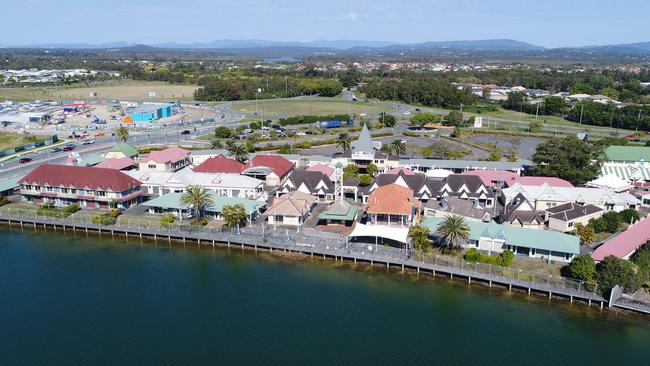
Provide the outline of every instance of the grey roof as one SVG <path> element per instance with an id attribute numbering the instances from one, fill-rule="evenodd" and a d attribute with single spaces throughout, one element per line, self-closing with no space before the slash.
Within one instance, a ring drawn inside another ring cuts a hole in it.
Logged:
<path id="1" fill-rule="evenodd" d="M 488 221 L 492 218 L 490 211 L 479 204 L 478 201 L 462 199 L 454 197 L 445 197 L 439 201 L 435 200 L 430 200 L 424 204 L 425 207 L 434 210 L 462 216 L 480 220 L 482 220 L 487 217 Z"/>
<path id="2" fill-rule="evenodd" d="M 464 186 L 468 187 L 469 192 L 467 195 L 469 198 L 480 195 L 479 191 L 481 188 L 485 189 L 485 195 L 488 197 L 493 197 L 494 194 L 490 188 L 485 186 L 479 176 L 472 175 L 454 174 L 450 174 L 443 182 L 447 184 L 452 191 L 453 192 L 447 192 L 451 195 L 460 193 L 460 189 Z"/>
<path id="3" fill-rule="evenodd" d="M 373 141 L 370 133 L 365 123 L 362 129 L 356 142 L 352 142 L 352 151 L 357 152 L 374 153 L 375 151 Z"/>
<path id="4" fill-rule="evenodd" d="M 516 162 L 510 162 L 502 161 L 498 162 L 490 161 L 460 160 L 425 159 L 400 159 L 399 164 L 405 166 L 429 168 L 452 169 L 464 169 L 479 168 L 503 170 L 519 170 L 533 165 L 532 161 L 528 160 L 520 160 Z"/>
<path id="5" fill-rule="evenodd" d="M 534 205 L 529 202 L 523 194 L 518 194 L 506 205 L 505 210 L 504 220 L 509 223 L 513 223 L 517 221 L 528 224 L 533 223 L 540 223 L 544 222 L 543 217 L 534 209 Z M 531 210 L 521 210 L 521 205 L 528 204 L 531 208 Z"/>
<path id="6" fill-rule="evenodd" d="M 330 194 L 334 193 L 335 188 L 329 177 L 321 171 L 310 171 L 303 169 L 295 169 L 282 186 L 282 191 L 292 191 L 298 189 L 302 184 L 308 189 L 310 194 L 316 194 L 321 191 L 326 194 Z M 324 187 L 317 189 L 317 186 L 323 181 Z"/>
<path id="7" fill-rule="evenodd" d="M 406 174 L 401 171 L 396 174 L 386 174 L 386 173 L 378 175 L 375 179 L 375 184 L 379 187 L 394 183 L 401 178 L 406 184 L 409 189 L 413 190 L 415 197 L 421 198 L 425 190 L 429 190 L 429 194 L 427 198 L 437 197 L 444 183 L 438 180 L 427 179 L 425 175 L 416 173 L 414 174 Z M 423 190 L 424 186 L 427 188 Z"/>
<path id="8" fill-rule="evenodd" d="M 567 222 L 581 217 L 593 214 L 604 210 L 599 207 L 591 204 L 582 205 L 572 202 L 565 204 L 549 208 L 545 211 L 549 212 L 551 217 L 558 220 Z"/>

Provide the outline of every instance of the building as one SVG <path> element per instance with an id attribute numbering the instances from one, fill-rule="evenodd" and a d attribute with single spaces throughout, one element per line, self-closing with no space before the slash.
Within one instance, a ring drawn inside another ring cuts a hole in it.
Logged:
<path id="1" fill-rule="evenodd" d="M 504 206 L 503 212 L 501 216 L 502 221 L 498 221 L 511 225 L 520 226 L 518 227 L 533 229 L 542 229 L 544 224 L 544 218 L 525 197 L 524 195 L 518 194 Z"/>
<path id="2" fill-rule="evenodd" d="M 267 186 L 278 186 L 282 184 L 293 170 L 295 166 L 295 164 L 283 157 L 278 155 L 263 155 L 255 155 L 246 165 L 246 169 L 242 173 L 242 174 L 265 181 Z"/>
<path id="3" fill-rule="evenodd" d="M 330 202 L 334 200 L 335 186 L 330 177 L 321 171 L 313 171 L 302 169 L 297 169 L 292 172 L 276 193 L 277 195 L 284 194 L 295 191 L 299 191 L 317 197 L 320 202 Z"/>
<path id="4" fill-rule="evenodd" d="M 294 191 L 273 199 L 269 207 L 265 213 L 268 223 L 274 226 L 278 225 L 296 227 L 298 231 L 305 221 L 317 201 L 317 198 L 308 194 L 298 191 Z"/>
<path id="5" fill-rule="evenodd" d="M 500 189 L 509 187 L 517 183 L 524 185 L 539 186 L 546 184 L 552 187 L 574 187 L 571 183 L 562 179 L 554 177 L 543 177 L 521 176 L 514 172 L 505 170 L 485 170 L 474 170 L 463 172 L 462 175 L 473 175 L 478 176 L 487 187 L 491 187 L 495 189 Z"/>
<path id="6" fill-rule="evenodd" d="M 127 156 L 120 158 L 112 158 L 104 160 L 93 167 L 104 168 L 119 170 L 129 170 L 134 169 L 137 165 L 133 159 Z"/>
<path id="7" fill-rule="evenodd" d="M 536 210 L 541 211 L 557 206 L 572 202 L 580 204 L 593 204 L 607 211 L 613 210 L 618 212 L 628 208 L 636 209 L 641 203 L 636 197 L 628 193 L 616 193 L 612 189 L 602 188 L 596 188 L 576 187 L 572 188 L 560 187 L 551 187 L 546 184 L 539 186 L 524 186 L 517 183 L 511 187 L 502 190 L 506 200 L 510 201 L 516 196 L 521 193 L 529 202 L 531 202 Z"/>
<path id="8" fill-rule="evenodd" d="M 338 201 L 333 203 L 318 215 L 318 224 L 321 225 L 331 227 L 352 227 L 356 221 L 358 213 L 358 209 L 355 207 L 344 201 Z"/>
<path id="9" fill-rule="evenodd" d="M 143 191 L 147 194 L 153 196 L 160 196 L 172 192 L 184 192 L 187 186 L 199 185 L 213 191 L 221 196 L 228 197 L 235 197 L 253 199 L 264 199 L 265 194 L 263 190 L 264 182 L 257 179 L 237 174 L 230 174 L 218 173 L 214 174 L 206 173 L 197 173 L 188 167 L 179 171 L 173 172 L 155 171 L 143 172 L 134 170 L 125 172 L 130 176 L 142 182 Z"/>
<path id="10" fill-rule="evenodd" d="M 650 240 L 650 220 L 646 217 L 630 226 L 623 232 L 602 244 L 590 256 L 596 261 L 601 261 L 606 257 L 611 255 L 623 259 L 629 259 L 631 255 L 649 240 Z"/>
<path id="11" fill-rule="evenodd" d="M 206 217 L 219 220 L 223 219 L 222 214 L 224 206 L 233 206 L 239 204 L 243 206 L 248 217 L 248 222 L 251 223 L 258 217 L 260 210 L 267 204 L 263 201 L 253 200 L 236 197 L 226 197 L 217 195 L 213 190 L 209 192 L 212 203 L 207 205 L 203 210 Z M 160 214 L 169 213 L 180 219 L 188 218 L 192 218 L 194 213 L 192 207 L 188 207 L 181 204 L 181 198 L 184 193 L 176 192 L 172 192 L 145 202 L 141 205 L 148 207 L 150 213 Z"/>
<path id="12" fill-rule="evenodd" d="M 368 199 L 365 211 L 367 216 L 367 222 L 373 224 L 378 225 L 404 227 L 410 226 L 416 222 L 419 216 L 421 203 L 414 195 L 411 189 L 395 184 L 389 184 L 378 188 L 374 190 Z"/>
<path id="13" fill-rule="evenodd" d="M 430 200 L 423 204 L 423 208 L 424 216 L 429 217 L 443 217 L 455 215 L 463 217 L 471 221 L 475 221 L 490 222 L 492 219 L 492 210 L 487 209 L 481 205 L 478 201 L 463 199 L 455 197 L 445 197 L 440 200 Z"/>
<path id="14" fill-rule="evenodd" d="M 579 223 L 586 226 L 590 219 L 600 218 L 605 211 L 601 208 L 590 204 L 582 205 L 571 202 L 565 204 L 553 207 L 547 209 L 545 213 L 549 228 L 558 231 L 566 232 L 575 230 L 575 226 Z"/>
<path id="15" fill-rule="evenodd" d="M 630 181 L 637 181 L 641 180 L 646 181 L 650 180 L 650 167 L 646 163 L 650 161 L 650 147 L 642 146 L 610 146 L 605 149 L 606 160 L 601 167 L 601 175 L 604 176 L 612 174 L 623 180 Z"/>
<path id="16" fill-rule="evenodd" d="M 614 174 L 609 174 L 600 177 L 587 183 L 585 186 L 589 187 L 598 188 L 608 188 L 613 190 L 616 192 L 624 192 L 629 190 L 634 187 L 626 180 L 620 178 Z"/>
<path id="17" fill-rule="evenodd" d="M 373 141 L 370 133 L 365 123 L 357 140 L 352 142 L 350 151 L 335 155 L 332 159 L 332 166 L 340 163 L 344 166 L 352 164 L 357 165 L 362 170 L 367 168 L 369 164 L 373 164 L 377 166 L 379 172 L 381 173 L 398 166 L 399 162 L 397 158 L 377 150 L 381 149 L 381 144 Z"/>
<path id="18" fill-rule="evenodd" d="M 580 254 L 580 245 L 579 238 L 575 236 L 553 231 L 528 229 L 509 225 L 501 225 L 494 222 L 487 223 L 475 221 L 467 221 L 470 231 L 470 241 L 462 246 L 466 249 L 473 248 L 491 254 L 501 253 L 506 250 L 510 250 L 518 256 L 544 259 L 548 261 L 569 262 L 576 256 Z M 437 240 L 436 232 L 443 218 L 431 217 L 424 220 L 423 225 L 428 227 L 433 237 Z"/>
<path id="19" fill-rule="evenodd" d="M 198 166 L 194 167 L 193 171 L 199 173 L 223 173 L 240 174 L 246 169 L 245 165 L 232 158 L 229 158 L 222 154 L 213 157 L 209 157 L 200 164 Z"/>
<path id="20" fill-rule="evenodd" d="M 490 208 L 495 204 L 495 195 L 492 190 L 484 185 L 480 177 L 471 175 L 453 174 L 447 177 L 439 191 L 439 197 L 457 197 L 463 199 L 476 200 L 485 207 Z"/>
<path id="21" fill-rule="evenodd" d="M 367 202 L 369 197 L 377 188 L 392 184 L 395 184 L 412 190 L 415 197 L 421 201 L 425 202 L 431 199 L 439 199 L 441 190 L 444 184 L 441 180 L 428 179 L 423 173 L 416 173 L 409 169 L 402 168 L 395 170 L 391 170 L 387 173 L 377 175 L 373 183 L 367 190 L 362 192 L 362 202 Z"/>
<path id="22" fill-rule="evenodd" d="M 126 157 L 133 158 L 131 159 L 138 157 L 138 152 L 135 148 L 128 144 L 124 143 L 119 143 L 114 146 L 106 153 L 104 154 L 104 158 L 109 159 L 118 159 Z"/>
<path id="23" fill-rule="evenodd" d="M 190 165 L 191 163 L 191 153 L 187 150 L 175 147 L 169 147 L 163 150 L 150 152 L 148 155 L 143 156 L 138 159 L 139 166 L 139 170 L 143 172 L 153 171 L 166 172 L 174 172 Z"/>
<path id="24" fill-rule="evenodd" d="M 10 178 L 8 179 L 0 180 L 0 198 L 12 196 L 13 195 L 17 192 L 20 185 L 18 182 L 20 178 Z"/>
<path id="25" fill-rule="evenodd" d="M 419 171 L 426 172 L 432 169 L 440 169 L 449 170 L 459 174 L 467 171 L 480 170 L 501 170 L 512 171 L 519 175 L 534 164 L 529 160 L 520 160 L 516 162 L 497 161 L 455 160 L 428 159 L 401 159 L 398 166 L 408 167 L 415 171 Z"/>
<path id="26" fill-rule="evenodd" d="M 173 110 L 171 105 L 145 105 L 132 109 L 129 113 L 129 117 L 131 117 L 134 122 L 153 122 L 163 118 L 167 118 L 173 116 Z"/>
<path id="27" fill-rule="evenodd" d="M 37 204 L 52 203 L 56 206 L 60 207 L 72 204 L 76 204 L 83 208 L 107 210 L 112 205 L 120 209 L 125 209 L 140 202 L 142 193 L 140 181 L 129 176 L 118 170 L 101 168 L 76 166 L 41 164 L 17 182 L 20 184 L 20 193 L 23 197 L 24 201 Z"/>

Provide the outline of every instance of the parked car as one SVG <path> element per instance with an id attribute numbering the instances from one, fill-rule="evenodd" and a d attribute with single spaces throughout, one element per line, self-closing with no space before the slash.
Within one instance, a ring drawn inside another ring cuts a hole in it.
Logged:
<path id="1" fill-rule="evenodd" d="M 233 139 L 238 140 L 242 140 L 246 138 L 244 135 L 237 135 L 233 137 Z"/>
<path id="2" fill-rule="evenodd" d="M 24 164 L 32 161 L 32 159 L 30 158 L 25 157 L 25 158 L 18 159 L 20 164 Z"/>
<path id="3" fill-rule="evenodd" d="M 59 147 L 55 147 L 51 149 L 50 152 L 53 153 L 61 152 L 63 150 Z"/>
<path id="4" fill-rule="evenodd" d="M 306 136 L 307 134 L 307 133 L 303 131 L 299 131 L 295 133 L 295 135 L 300 136 Z"/>
<path id="5" fill-rule="evenodd" d="M 179 134 L 184 135 L 188 135 L 192 132 L 189 130 L 184 130 Z"/>
<path id="6" fill-rule="evenodd" d="M 269 128 L 271 127 L 266 126 L 262 126 L 261 129 L 262 130 L 266 131 L 271 129 Z"/>
<path id="7" fill-rule="evenodd" d="M 253 130 L 251 129 L 244 129 L 244 130 L 240 132 L 243 134 L 249 134 L 253 133 Z"/>
<path id="8" fill-rule="evenodd" d="M 84 140 L 82 143 L 82 145 L 87 145 L 94 144 L 95 142 L 95 140 L 93 139 L 89 139 L 91 140 Z"/>

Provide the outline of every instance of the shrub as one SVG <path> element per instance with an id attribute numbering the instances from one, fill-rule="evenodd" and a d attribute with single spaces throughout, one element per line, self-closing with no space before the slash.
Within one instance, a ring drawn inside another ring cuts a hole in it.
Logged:
<path id="1" fill-rule="evenodd" d="M 166 213 L 161 217 L 160 222 L 162 227 L 169 227 L 174 223 L 176 218 L 173 214 L 169 213 Z"/>
<path id="2" fill-rule="evenodd" d="M 590 256 L 586 255 L 582 255 L 575 257 L 567 267 L 566 276 L 584 281 L 591 281 L 595 278 L 596 274 L 596 265 L 594 261 Z"/>
<path id="3" fill-rule="evenodd" d="M 359 182 L 359 186 L 361 186 L 363 187 L 371 185 L 373 182 L 373 177 L 367 174 L 361 174 L 358 176 Z"/>
<path id="4" fill-rule="evenodd" d="M 478 262 L 497 265 L 507 267 L 511 265 L 514 258 L 514 252 L 507 250 L 503 252 L 497 256 L 492 256 L 485 254 L 481 253 L 475 248 L 470 248 L 463 256 L 465 260 L 472 262 Z"/>
<path id="5" fill-rule="evenodd" d="M 80 207 L 76 204 L 69 204 L 62 209 L 63 213 L 67 215 L 70 215 L 80 210 Z"/>

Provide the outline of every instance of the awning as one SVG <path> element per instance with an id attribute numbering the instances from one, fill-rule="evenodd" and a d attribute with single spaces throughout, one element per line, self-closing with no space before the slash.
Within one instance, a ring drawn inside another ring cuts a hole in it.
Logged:
<path id="1" fill-rule="evenodd" d="M 407 243 L 409 229 L 400 227 L 389 227 L 382 225 L 371 225 L 357 224 L 352 232 L 348 237 L 380 237 L 392 240 L 403 243 Z"/>

